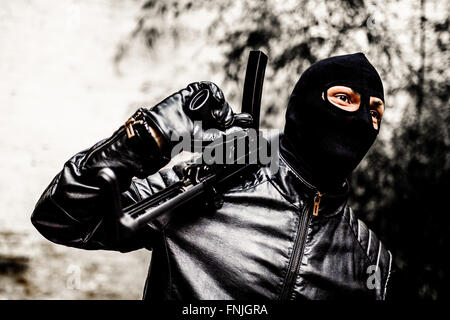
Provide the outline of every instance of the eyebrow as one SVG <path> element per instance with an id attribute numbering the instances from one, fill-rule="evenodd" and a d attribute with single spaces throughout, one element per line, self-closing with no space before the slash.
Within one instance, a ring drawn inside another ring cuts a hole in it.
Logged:
<path id="1" fill-rule="evenodd" d="M 373 103 L 373 107 L 378 108 L 382 109 L 381 110 L 381 115 L 383 115 L 385 110 L 385 105 L 383 101 L 381 100 L 375 100 Z M 371 106 L 372 108 L 372 105 Z"/>
<path id="2" fill-rule="evenodd" d="M 385 106 L 385 105 L 383 101 L 381 99 L 377 98 L 376 99 L 378 100 L 375 100 L 370 104 L 374 106 L 374 107 L 383 106 L 383 110 Z"/>
<path id="3" fill-rule="evenodd" d="M 377 100 L 373 102 L 374 106 L 377 106 L 384 105 L 384 104 L 381 100 Z"/>

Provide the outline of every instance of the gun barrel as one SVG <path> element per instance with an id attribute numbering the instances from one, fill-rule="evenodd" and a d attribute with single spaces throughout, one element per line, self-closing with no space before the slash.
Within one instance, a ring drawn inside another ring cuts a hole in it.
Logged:
<path id="1" fill-rule="evenodd" d="M 140 215 L 133 219 L 129 214 L 124 214 L 120 221 L 121 225 L 133 231 L 138 229 L 147 223 L 153 220 L 162 214 L 170 211 L 193 199 L 202 194 L 205 188 L 205 183 L 198 183 L 200 184 L 192 185 L 188 186 L 185 190 L 174 197 L 169 200 L 171 201 L 166 201 L 160 204 L 155 207 L 151 207 L 144 210 Z"/>

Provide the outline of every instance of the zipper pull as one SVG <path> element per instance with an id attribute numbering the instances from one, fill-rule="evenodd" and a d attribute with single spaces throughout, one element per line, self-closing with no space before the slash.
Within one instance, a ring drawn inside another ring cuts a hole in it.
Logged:
<path id="1" fill-rule="evenodd" d="M 318 216 L 320 202 L 322 195 L 322 193 L 318 191 L 315 195 L 314 198 L 313 214 L 314 216 Z"/>
<path id="2" fill-rule="evenodd" d="M 132 117 L 125 122 L 125 127 L 128 139 L 129 138 L 131 138 L 136 135 L 135 134 L 133 127 L 133 126 L 135 119 Z"/>
<path id="3" fill-rule="evenodd" d="M 134 124 L 138 123 L 142 124 L 144 122 L 141 120 L 136 121 L 135 116 L 137 117 L 141 114 L 141 112 L 137 112 L 136 115 L 129 118 L 125 123 L 125 127 L 128 139 L 129 138 L 131 138 L 135 136 L 135 133 L 133 127 Z"/>

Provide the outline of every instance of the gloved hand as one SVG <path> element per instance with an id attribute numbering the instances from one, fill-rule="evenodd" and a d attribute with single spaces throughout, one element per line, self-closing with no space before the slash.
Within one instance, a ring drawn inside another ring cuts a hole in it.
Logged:
<path id="1" fill-rule="evenodd" d="M 79 159 L 81 171 L 86 178 L 95 177 L 98 171 L 106 166 L 113 169 L 118 177 L 121 190 L 127 188 L 133 176 L 142 178 L 154 173 L 170 161 L 173 146 L 177 144 L 180 137 L 190 137 L 192 142 L 194 136 L 199 138 L 205 143 L 213 141 L 220 135 L 229 133 L 251 125 L 252 119 L 249 114 L 234 114 L 231 108 L 224 98 L 222 91 L 214 84 L 210 82 L 197 82 L 189 85 L 184 89 L 170 96 L 151 109 L 143 108 L 138 109 L 128 121 L 109 138 L 102 141 L 92 147 Z M 204 131 L 211 128 L 219 129 L 214 132 Z M 163 141 L 160 144 L 157 138 Z M 195 120 L 201 120 L 201 124 Z"/>
<path id="2" fill-rule="evenodd" d="M 204 144 L 213 141 L 221 134 L 226 134 L 232 131 L 242 128 L 250 127 L 252 123 L 252 117 L 247 113 L 235 114 L 230 106 L 225 100 L 223 93 L 213 82 L 198 82 L 189 84 L 186 88 L 168 97 L 161 102 L 150 109 L 142 108 L 140 109 L 148 126 L 157 131 L 162 139 L 161 149 L 164 157 L 170 158 L 172 149 L 180 140 L 180 138 L 190 138 L 193 143 L 194 137 L 202 140 Z M 205 130 L 212 128 L 217 129 L 213 132 Z"/>

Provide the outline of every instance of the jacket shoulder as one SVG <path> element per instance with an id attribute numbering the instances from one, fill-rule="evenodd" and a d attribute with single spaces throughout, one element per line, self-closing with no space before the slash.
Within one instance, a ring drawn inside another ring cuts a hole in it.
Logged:
<path id="1" fill-rule="evenodd" d="M 383 300 L 386 295 L 386 291 L 392 270 L 393 257 L 391 253 L 383 243 L 371 229 L 361 220 L 356 217 L 351 207 L 347 205 L 344 211 L 344 219 L 346 219 L 359 246 L 367 258 L 369 263 L 366 272 L 368 276 L 368 287 L 371 284 L 377 289 L 379 297 Z"/>

